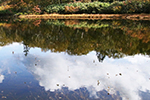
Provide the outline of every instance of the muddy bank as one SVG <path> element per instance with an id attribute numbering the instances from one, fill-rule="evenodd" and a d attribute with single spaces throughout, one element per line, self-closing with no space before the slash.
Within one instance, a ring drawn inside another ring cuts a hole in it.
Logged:
<path id="1" fill-rule="evenodd" d="M 138 20 L 150 20 L 150 14 L 45 14 L 41 15 L 20 15 L 19 18 L 28 19 L 90 19 L 88 20 L 93 19 L 102 19 L 100 20 L 107 19 L 123 19 Z"/>

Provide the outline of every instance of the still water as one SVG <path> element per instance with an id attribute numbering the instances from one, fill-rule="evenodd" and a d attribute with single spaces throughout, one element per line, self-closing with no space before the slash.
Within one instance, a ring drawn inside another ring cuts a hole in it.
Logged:
<path id="1" fill-rule="evenodd" d="M 150 66 L 149 68 L 150 60 L 150 31 L 150 21 L 130 21 L 126 20 L 122 21 L 116 20 L 113 21 L 109 20 L 97 21 L 62 20 L 8 20 L 2 19 L 0 25 L 0 99 L 13 100 L 76 100 L 150 100 Z"/>

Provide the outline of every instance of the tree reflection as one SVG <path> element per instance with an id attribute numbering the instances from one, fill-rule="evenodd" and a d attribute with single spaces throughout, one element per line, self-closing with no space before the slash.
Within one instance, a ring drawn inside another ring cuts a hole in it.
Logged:
<path id="1" fill-rule="evenodd" d="M 28 45 L 24 45 L 24 51 L 22 51 L 26 54 L 23 55 L 27 56 L 30 48 L 29 49 Z"/>
<path id="2" fill-rule="evenodd" d="M 65 20 L 59 20 L 61 21 L 55 20 L 33 20 L 25 21 L 20 20 L 16 21 L 10 21 L 9 23 L 5 21 L 1 21 L 0 26 L 0 45 L 2 46 L 15 42 L 23 42 L 25 46 L 24 47 L 25 56 L 27 56 L 30 48 L 33 47 L 39 47 L 43 50 L 46 51 L 50 50 L 53 52 L 66 52 L 70 55 L 81 55 L 89 53 L 89 52 L 94 50 L 97 52 L 96 55 L 99 61 L 102 62 L 105 58 L 106 56 L 115 58 L 119 58 L 124 56 L 125 55 L 132 55 L 142 53 L 140 54 L 145 54 L 149 55 L 150 53 L 150 48 L 149 44 L 150 38 L 149 32 L 150 30 L 149 25 L 150 21 L 136 21 L 120 20 L 122 21 L 117 20 L 115 21 L 107 20 L 99 21 L 101 20 L 95 21 L 77 21 L 76 19 L 74 23 L 72 19 L 70 22 Z M 35 24 L 36 21 L 41 22 L 36 25 Z"/>
<path id="3" fill-rule="evenodd" d="M 104 55 L 100 52 L 96 52 L 97 57 L 99 61 L 99 62 L 103 62 L 103 61 L 106 56 Z"/>

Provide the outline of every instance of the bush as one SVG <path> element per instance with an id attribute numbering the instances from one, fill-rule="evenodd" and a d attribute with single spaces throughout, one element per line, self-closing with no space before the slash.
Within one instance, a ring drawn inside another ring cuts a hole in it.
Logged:
<path id="1" fill-rule="evenodd" d="M 97 1 L 104 2 L 112 2 L 110 3 L 117 1 L 125 1 L 123 0 L 99 0 Z"/>
<path id="2" fill-rule="evenodd" d="M 95 1 L 97 2 L 83 3 L 79 2 L 77 3 L 73 3 L 58 5 L 50 5 L 45 8 L 45 11 L 49 13 L 105 13 L 103 12 L 107 13 L 108 9 L 107 9 L 110 5 L 110 3 L 105 3 L 99 2 Z"/>
<path id="3" fill-rule="evenodd" d="M 111 3 L 110 7 L 110 11 L 113 13 L 122 13 L 123 6 L 123 2 L 120 2 L 116 1 L 112 3 Z"/>
<path id="4" fill-rule="evenodd" d="M 126 1 L 123 2 L 123 7 L 122 12 L 125 13 L 150 13 L 150 2 L 145 0 L 145 1 L 136 0 L 138 1 L 132 0 L 133 1 L 129 0 L 128 1 L 124 2 Z"/>
<path id="5" fill-rule="evenodd" d="M 52 13 L 69 14 L 73 13 L 78 14 L 84 13 L 91 14 L 102 14 L 112 13 L 116 14 L 116 13 L 120 14 L 125 13 L 150 13 L 150 1 L 148 0 L 140 1 L 142 0 L 129 0 L 125 1 L 119 0 L 98 0 L 104 2 L 99 2 L 97 1 L 84 3 L 80 2 L 68 3 L 55 4 L 49 5 L 46 7 L 42 8 L 42 6 L 41 5 L 37 5 L 35 4 L 31 1 L 29 1 L 33 3 L 28 3 L 24 2 L 15 4 L 16 5 L 13 10 L 15 12 L 29 13 L 36 14 L 40 14 L 42 12 Z M 29 0 L 25 0 L 23 1 L 27 1 Z M 113 3 L 110 3 L 111 2 Z"/>

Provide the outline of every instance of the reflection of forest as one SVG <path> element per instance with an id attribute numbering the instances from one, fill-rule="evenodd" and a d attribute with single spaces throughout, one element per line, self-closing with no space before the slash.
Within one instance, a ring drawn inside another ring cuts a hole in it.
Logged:
<path id="1" fill-rule="evenodd" d="M 99 59 L 99 61 L 103 61 L 104 57 L 106 56 L 115 58 L 119 58 L 123 56 L 124 55 L 132 55 L 141 53 L 142 54 L 150 54 L 150 48 L 149 44 L 150 40 L 150 36 L 149 32 L 150 30 L 149 26 L 150 22 L 148 21 L 115 21 L 107 20 L 99 21 L 101 20 L 95 21 L 75 21 L 69 20 L 71 21 L 60 20 L 62 21 L 54 20 L 50 20 L 46 21 L 42 20 L 32 20 L 30 21 L 14 21 L 16 22 L 11 21 L 8 23 L 0 23 L 0 46 L 2 46 L 15 42 L 23 42 L 25 46 L 24 50 L 25 51 L 27 56 L 27 52 L 28 52 L 30 47 L 40 47 L 43 51 L 48 50 L 50 50 L 54 52 L 66 52 L 71 55 L 80 55 L 89 53 L 89 52 L 94 50 L 98 53 L 96 54 Z"/>
<path id="2" fill-rule="evenodd" d="M 88 92 L 87 88 L 83 87 L 75 90 L 74 91 L 70 91 L 69 92 L 68 87 L 62 87 L 62 88 L 61 90 L 57 90 L 52 94 L 55 94 L 55 96 L 54 96 L 50 94 L 48 95 L 52 98 L 50 99 L 56 99 L 58 98 L 64 100 L 122 100 L 122 98 L 118 95 L 120 94 L 114 95 L 116 94 L 110 94 L 105 90 L 100 91 L 96 92 L 96 93 L 95 95 L 91 95 L 91 97 L 89 91 Z M 57 92 L 57 96 L 56 94 Z"/>

